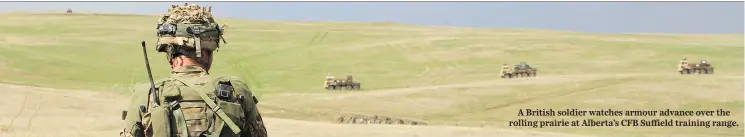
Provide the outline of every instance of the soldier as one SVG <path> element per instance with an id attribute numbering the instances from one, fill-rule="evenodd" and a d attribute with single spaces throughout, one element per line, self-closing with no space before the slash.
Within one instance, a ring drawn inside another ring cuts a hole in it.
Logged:
<path id="1" fill-rule="evenodd" d="M 328 73 L 326 79 L 334 79 L 334 76 L 332 75 L 330 74 L 332 73 Z"/>
<path id="2" fill-rule="evenodd" d="M 504 77 L 504 75 L 509 69 L 509 65 L 507 64 L 503 64 L 503 65 L 500 72 L 501 72 L 501 75 L 499 76 Z"/>
<path id="3" fill-rule="evenodd" d="M 687 59 L 685 57 L 681 60 L 680 61 L 680 65 L 679 63 L 678 71 L 682 71 L 684 67 L 688 65 Z"/>
<path id="4" fill-rule="evenodd" d="M 169 77 L 155 81 L 155 92 L 150 92 L 150 82 L 146 85 L 137 85 L 128 108 L 124 115 L 125 124 L 120 136 L 129 137 L 267 137 L 267 133 L 257 106 L 258 101 L 245 82 L 236 77 L 213 77 L 209 75 L 213 58 L 213 53 L 219 46 L 219 38 L 222 34 L 215 22 L 201 22 L 208 27 L 197 26 L 200 30 L 196 30 L 189 27 L 173 27 L 177 25 L 185 25 L 180 21 L 175 21 L 171 17 L 178 17 L 173 14 L 188 12 L 195 12 L 210 13 L 196 5 L 174 6 L 158 25 L 158 35 L 159 39 L 156 48 L 160 52 L 164 52 L 171 66 L 172 71 Z M 198 31 L 209 32 L 219 32 L 200 35 Z M 204 19 L 208 17 L 211 21 L 211 16 L 192 18 L 193 19 Z M 190 35 L 182 34 L 187 31 Z"/>
<path id="5" fill-rule="evenodd" d="M 332 82 L 334 78 L 333 74 L 332 76 L 331 73 L 328 73 L 326 77 L 326 80 L 324 82 L 324 88 L 328 88 L 326 89 L 330 88 L 328 86 L 329 82 Z"/>

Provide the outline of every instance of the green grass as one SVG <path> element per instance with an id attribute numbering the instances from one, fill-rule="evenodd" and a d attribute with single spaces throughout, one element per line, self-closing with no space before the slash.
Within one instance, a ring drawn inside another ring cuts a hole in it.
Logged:
<path id="1" fill-rule="evenodd" d="M 219 20 L 219 22 L 230 24 L 226 37 L 228 43 L 218 52 L 213 71 L 215 74 L 240 76 L 249 81 L 254 90 L 264 93 L 287 92 L 312 92 L 321 90 L 319 82 L 326 73 L 341 75 L 351 74 L 364 83 L 366 90 L 453 83 L 489 79 L 496 75 L 490 69 L 497 69 L 501 63 L 514 63 L 525 61 L 541 69 L 541 74 L 554 75 L 580 73 L 589 71 L 612 72 L 668 72 L 673 69 L 677 60 L 685 56 L 692 60 L 707 59 L 718 67 L 719 71 L 731 75 L 742 75 L 742 39 L 735 37 L 715 38 L 690 36 L 638 35 L 628 34 L 608 35 L 567 32 L 511 29 L 479 29 L 417 26 L 387 23 L 308 23 L 232 20 Z M 111 87 L 116 84 L 126 85 L 136 81 L 143 82 L 146 77 L 139 41 L 146 40 L 151 45 L 154 41 L 153 16 L 70 16 L 50 14 L 26 14 L 16 15 L 6 14 L 2 16 L 19 22 L 0 23 L 0 28 L 6 38 L 0 47 L 6 70 L 1 79 L 6 82 L 55 87 L 107 90 L 122 90 Z M 169 73 L 164 54 L 155 52 L 153 46 L 148 46 L 155 77 L 163 77 Z M 424 82 L 430 77 L 416 77 L 421 75 L 442 75 L 434 82 Z M 319 33 L 328 33 L 323 39 L 318 38 L 313 43 L 309 42 Z M 694 41 L 701 45 L 687 46 L 685 41 Z M 428 67 L 433 74 L 423 72 Z M 582 65 L 607 62 L 600 65 Z M 612 41 L 617 38 L 626 41 Z M 461 79 L 459 75 L 470 76 Z M 445 75 L 437 74 L 446 71 Z"/>
<path id="2" fill-rule="evenodd" d="M 567 108 L 660 109 L 664 108 L 685 109 L 730 109 L 736 116 L 724 118 L 736 120 L 742 125 L 743 55 L 743 34 L 704 35 L 662 34 L 601 34 L 529 29 L 482 29 L 428 26 L 387 23 L 291 22 L 277 21 L 253 21 L 233 19 L 218 19 L 219 23 L 230 24 L 225 37 L 228 43 L 217 52 L 212 75 L 236 75 L 246 80 L 256 94 L 262 95 L 263 109 L 274 110 L 286 110 L 286 114 L 267 112 L 267 116 L 297 119 L 327 121 L 340 114 L 353 113 L 379 114 L 425 120 L 431 123 L 452 125 L 506 127 L 505 121 L 516 119 L 515 112 L 521 108 Z M 0 14 L 7 21 L 0 24 L 0 82 L 60 88 L 84 89 L 108 92 L 127 93 L 132 84 L 147 80 L 140 41 L 145 39 L 155 79 L 167 76 L 170 70 L 164 55 L 154 50 L 156 16 L 105 16 L 46 14 Z M 546 128 L 537 130 L 602 135 L 623 135 L 632 131 L 637 135 L 681 133 L 692 134 L 742 135 L 742 126 L 734 129 L 695 129 L 666 128 L 661 130 L 646 128 Z M 362 85 L 365 93 L 342 93 L 325 91 L 320 83 L 328 72 L 340 77 L 352 74 Z M 539 69 L 539 77 L 532 79 L 499 81 L 498 71 L 503 63 L 516 64 L 523 61 Z M 679 76 L 675 71 L 678 60 L 685 56 L 692 62 L 706 59 L 716 67 L 716 74 L 708 76 Z M 423 87 L 464 84 L 459 86 L 428 89 L 414 89 Z M 389 89 L 394 90 L 408 87 L 399 93 L 374 92 Z M 323 38 L 316 35 L 326 33 Z"/>

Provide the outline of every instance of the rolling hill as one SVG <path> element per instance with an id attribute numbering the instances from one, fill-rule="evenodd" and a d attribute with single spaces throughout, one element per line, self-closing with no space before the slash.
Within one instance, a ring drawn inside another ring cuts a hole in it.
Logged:
<path id="1" fill-rule="evenodd" d="M 260 108 L 266 117 L 272 117 L 268 128 L 292 129 L 286 122 L 313 121 L 322 128 L 347 131 L 345 137 L 358 132 L 364 136 L 415 136 L 427 132 L 469 136 L 469 131 L 484 136 L 495 134 L 527 136 L 529 131 L 554 132 L 600 136 L 743 136 L 743 127 L 559 127 L 539 128 L 507 126 L 507 122 L 521 118 L 547 120 L 557 119 L 578 120 L 591 118 L 601 120 L 614 117 L 517 117 L 519 109 L 535 109 L 694 110 L 730 110 L 733 116 L 723 117 L 668 117 L 674 119 L 734 120 L 743 125 L 743 72 L 745 64 L 742 34 L 603 34 L 531 29 L 492 29 L 413 25 L 392 23 L 263 21 L 232 19 L 217 19 L 229 26 L 225 37 L 227 42 L 216 54 L 212 75 L 237 75 L 248 82 L 254 92 L 260 96 Z M 64 94 L 56 97 L 78 94 L 90 95 L 77 100 L 80 104 L 115 102 L 111 107 L 85 105 L 61 107 L 59 111 L 77 110 L 102 113 L 94 115 L 99 119 L 113 118 L 108 124 L 88 126 L 91 130 L 112 131 L 118 129 L 117 113 L 128 100 L 130 87 L 137 82 L 146 82 L 147 76 L 139 42 L 146 40 L 154 77 L 167 77 L 169 67 L 163 54 L 154 51 L 156 17 L 148 15 L 0 13 L 6 21 L 0 23 L 0 78 L 0 83 L 70 90 L 75 92 L 42 92 L 46 94 Z M 384 115 L 425 121 L 436 127 L 412 127 L 404 129 L 388 126 L 344 125 L 326 124 L 345 114 Z M 362 91 L 347 92 L 325 91 L 320 83 L 328 72 L 338 77 L 353 75 L 356 81 L 362 82 Z M 516 64 L 523 61 L 538 68 L 538 77 L 514 79 L 501 79 L 498 72 L 502 64 Z M 717 68 L 714 75 L 680 75 L 675 70 L 679 59 L 685 57 L 692 62 L 707 60 Z M 16 124 L 7 124 L 12 117 L 37 116 L 22 109 L 18 112 L 0 113 L 0 125 L 13 128 L 27 128 Z M 0 88 L 13 95 L 28 94 L 14 88 Z M 39 115 L 54 120 L 55 111 L 41 111 Z M 270 131 L 285 136 L 298 135 L 277 129 Z M 2 105 L 15 111 L 19 103 Z M 526 135 L 511 134 L 501 130 L 526 132 Z M 90 136 L 101 133 L 94 132 L 69 135 Z M 94 99 L 101 96 L 112 96 L 107 99 Z"/>

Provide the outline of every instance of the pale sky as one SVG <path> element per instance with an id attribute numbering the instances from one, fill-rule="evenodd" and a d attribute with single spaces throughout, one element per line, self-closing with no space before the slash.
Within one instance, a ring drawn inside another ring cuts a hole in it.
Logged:
<path id="1" fill-rule="evenodd" d="M 351 21 L 378 22 L 389 21 L 401 23 L 424 25 L 475 27 L 500 28 L 529 28 L 574 31 L 600 33 L 730 33 L 743 34 L 744 17 L 743 2 L 189 2 L 204 5 L 211 5 L 215 16 L 222 17 L 262 20 L 328 21 Z M 154 14 L 164 14 L 172 4 L 183 4 L 183 2 L 0 2 L 0 12 L 21 11 L 56 11 L 61 12 L 71 7 L 74 11 Z"/>

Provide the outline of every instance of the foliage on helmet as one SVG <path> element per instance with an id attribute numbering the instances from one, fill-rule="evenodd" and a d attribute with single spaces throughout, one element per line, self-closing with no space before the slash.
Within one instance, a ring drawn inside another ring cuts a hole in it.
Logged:
<path id="1" fill-rule="evenodd" d="M 186 55 L 192 57 L 201 57 L 201 50 L 214 51 L 221 47 L 219 42 L 222 37 L 224 28 L 221 28 L 214 20 L 211 10 L 211 6 L 203 7 L 193 4 L 184 3 L 184 5 L 173 5 L 169 8 L 167 13 L 162 16 L 158 21 L 157 33 L 158 41 L 156 48 L 157 52 L 167 52 L 169 61 L 175 54 Z"/>

